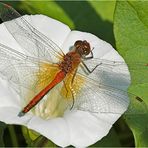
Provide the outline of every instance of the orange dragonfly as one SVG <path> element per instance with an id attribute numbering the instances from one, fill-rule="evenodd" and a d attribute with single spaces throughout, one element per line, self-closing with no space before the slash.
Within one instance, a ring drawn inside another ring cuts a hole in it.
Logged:
<path id="1" fill-rule="evenodd" d="M 132 114 L 137 112 L 132 108 L 138 105 L 141 108 L 147 108 L 143 101 L 140 97 L 117 88 L 115 88 L 116 85 L 112 86 L 108 85 L 109 80 L 115 80 L 114 84 L 118 83 L 114 78 L 118 79 L 120 82 L 120 79 L 129 79 L 126 75 L 121 73 L 121 71 L 128 71 L 125 63 L 120 61 L 112 61 L 101 59 L 93 58 L 93 51 L 89 42 L 85 40 L 77 40 L 74 44 L 72 49 L 68 53 L 64 54 L 61 49 L 55 43 L 40 32 L 36 29 L 23 17 L 15 10 L 10 6 L 1 3 L 2 7 L 0 13 L 0 18 L 6 23 L 4 23 L 7 29 L 19 44 L 26 52 L 34 56 L 27 55 L 17 51 L 2 44 L 0 44 L 0 70 L 1 74 L 5 76 L 10 82 L 19 94 L 23 94 L 28 102 L 23 106 L 25 106 L 22 110 L 17 116 L 22 116 L 34 108 L 40 101 L 44 99 L 47 94 L 49 94 L 48 101 L 52 100 L 53 98 L 52 94 L 58 93 L 59 100 L 56 101 L 58 102 L 55 106 L 55 110 L 61 102 L 65 103 L 64 110 L 68 108 L 71 109 L 78 109 L 83 111 L 87 111 L 95 113 L 109 113 L 120 114 L 126 111 L 120 106 L 128 106 L 129 102 L 128 96 L 130 95 L 134 101 L 131 100 L 132 105 L 130 110 Z M 142 63 L 133 63 L 131 70 L 140 68 L 147 69 L 147 65 Z M 107 77 L 105 80 L 106 84 L 103 84 L 99 78 L 99 76 L 105 75 L 105 72 Z M 118 71 L 113 71 L 113 69 L 120 70 Z M 25 94 L 27 89 L 27 95 Z"/>

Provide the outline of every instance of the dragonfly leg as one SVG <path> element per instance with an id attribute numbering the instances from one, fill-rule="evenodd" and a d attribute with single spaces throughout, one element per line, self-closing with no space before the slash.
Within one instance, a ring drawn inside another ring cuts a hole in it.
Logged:
<path id="1" fill-rule="evenodd" d="M 66 98 L 68 94 L 68 90 L 67 87 L 65 83 L 65 81 L 63 81 L 65 89 L 66 89 Z"/>
<path id="2" fill-rule="evenodd" d="M 77 72 L 77 68 L 74 73 L 72 78 L 71 85 L 72 86 Z"/>
<path id="3" fill-rule="evenodd" d="M 74 82 L 75 77 L 77 72 L 77 69 L 76 69 L 73 75 L 70 86 L 71 89 L 70 90 L 72 95 L 73 103 L 72 101 L 72 105 L 70 109 L 71 110 L 74 106 L 75 100 L 74 91 L 72 87 L 72 86 Z"/>
<path id="4" fill-rule="evenodd" d="M 74 91 L 71 85 L 70 84 L 70 89 L 72 97 L 72 104 L 70 108 L 71 111 L 74 106 L 75 102 L 75 98 Z"/>
<path id="5" fill-rule="evenodd" d="M 71 85 L 70 89 L 71 88 L 70 90 L 72 95 L 72 104 L 70 109 L 71 111 L 74 106 L 75 100 L 73 89 Z"/>
<path id="6" fill-rule="evenodd" d="M 97 64 L 92 70 L 89 69 L 86 64 L 82 61 L 82 63 L 85 68 L 88 72 L 88 73 L 92 73 L 98 66 L 102 64 L 102 63 Z"/>
<path id="7" fill-rule="evenodd" d="M 74 105 L 75 100 L 73 91 L 71 90 L 73 90 L 71 84 L 70 87 L 70 93 L 72 94 L 72 98 L 73 102 L 72 100 L 72 105 L 71 105 L 70 109 L 71 111 Z M 65 81 L 63 81 L 65 89 L 66 89 L 66 98 L 68 95 L 68 91 L 67 87 L 65 83 Z"/>

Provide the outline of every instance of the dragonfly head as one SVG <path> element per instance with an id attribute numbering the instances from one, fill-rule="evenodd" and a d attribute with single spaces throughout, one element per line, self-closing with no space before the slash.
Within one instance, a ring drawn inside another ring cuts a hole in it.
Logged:
<path id="1" fill-rule="evenodd" d="M 79 53 L 81 57 L 84 57 L 88 55 L 91 51 L 90 45 L 86 40 L 82 41 L 83 40 L 77 40 L 74 45 L 76 49 L 76 53 L 77 51 Z"/>

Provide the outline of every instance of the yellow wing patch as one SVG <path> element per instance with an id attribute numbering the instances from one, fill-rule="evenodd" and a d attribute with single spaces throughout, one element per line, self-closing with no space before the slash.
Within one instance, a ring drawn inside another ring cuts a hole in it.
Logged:
<path id="1" fill-rule="evenodd" d="M 31 100 L 42 90 L 52 81 L 57 73 L 58 73 L 59 69 L 58 65 L 54 64 L 46 63 L 40 63 L 39 67 L 40 67 L 34 74 L 33 76 L 35 77 L 34 80 L 35 81 L 31 84 L 30 88 L 32 88 L 31 90 L 27 90 L 26 94 L 25 95 L 25 103 L 26 101 L 25 105 Z"/>
<path id="2" fill-rule="evenodd" d="M 39 70 L 36 74 L 37 78 L 37 82 L 35 82 L 35 88 L 38 92 L 39 91 L 43 89 L 54 79 L 56 75 L 60 70 L 57 64 L 42 63 L 40 64 L 40 68 Z"/>
<path id="3" fill-rule="evenodd" d="M 83 77 L 79 75 L 73 71 L 72 73 L 67 74 L 66 78 L 64 80 L 63 86 L 61 90 L 61 94 L 65 99 L 72 100 L 74 97 L 76 100 L 76 95 L 79 93 L 85 82 L 85 81 L 84 77 Z"/>
<path id="4" fill-rule="evenodd" d="M 66 75 L 65 79 L 59 84 L 52 89 L 50 91 L 31 111 L 36 115 L 41 117 L 45 119 L 57 117 L 62 116 L 67 108 L 71 107 L 71 102 L 73 102 L 73 98 L 76 99 L 76 94 L 80 91 L 84 84 L 85 80 L 83 77 L 77 74 L 76 75 L 74 71 Z M 53 64 L 41 63 L 40 65 L 40 69 L 35 73 L 36 79 L 33 86 L 32 87 L 34 91 L 28 91 L 26 98 L 26 102 L 25 105 L 37 94 L 42 90 L 54 79 L 56 75 L 60 70 L 57 64 Z"/>

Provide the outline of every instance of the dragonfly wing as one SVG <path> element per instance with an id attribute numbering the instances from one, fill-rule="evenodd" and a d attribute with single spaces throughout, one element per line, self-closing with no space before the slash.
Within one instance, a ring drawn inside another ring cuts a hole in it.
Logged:
<path id="1" fill-rule="evenodd" d="M 63 54 L 62 50 L 55 43 L 40 32 L 31 25 L 27 20 L 27 16 L 20 17 L 22 16 L 15 10 L 11 7 L 4 4 L 1 10 L 1 13 L 0 18 L 4 21 L 8 21 L 4 23 L 7 29 L 12 35 L 22 48 L 26 50 L 25 51 L 33 56 L 49 61 L 57 60 L 60 58 L 62 58 Z"/>
<path id="2" fill-rule="evenodd" d="M 23 88 L 29 89 L 33 91 L 37 90 L 35 88 L 35 87 L 42 84 L 43 88 L 44 87 L 43 83 L 47 83 L 51 76 L 49 72 L 49 69 L 54 69 L 54 68 L 58 69 L 58 67 L 50 63 L 44 63 L 44 62 L 32 57 L 26 56 L 26 55 L 14 50 L 14 49 L 8 47 L 4 45 L 0 44 L 0 72 L 1 76 L 9 81 L 13 86 L 13 88 L 15 88 L 17 92 L 21 92 L 20 91 L 21 86 Z M 53 65 L 53 68 L 52 67 L 51 65 Z M 43 75 L 40 75 L 41 74 Z"/>
<path id="3" fill-rule="evenodd" d="M 80 93 L 77 94 L 77 98 L 75 101 L 74 109 L 75 108 L 77 108 L 79 110 L 88 111 L 94 113 L 104 113 L 119 114 L 123 114 L 127 109 L 128 108 L 127 114 L 143 114 L 147 112 L 148 110 L 147 106 L 142 99 L 139 98 L 133 94 L 127 92 L 123 90 L 118 89 L 113 87 L 97 83 L 97 82 L 84 76 L 80 75 L 79 78 L 80 76 L 84 77 L 85 81 L 85 83 L 80 92 Z M 80 80 L 77 80 L 77 84 L 79 81 Z M 130 100 L 129 98 L 130 96 Z"/>
<path id="4" fill-rule="evenodd" d="M 85 67 L 84 68 L 82 64 L 80 68 L 79 66 L 78 72 L 83 75 L 87 76 L 92 79 L 100 83 L 117 87 L 122 88 L 123 88 L 129 85 L 130 83 L 130 77 L 128 69 L 126 65 L 124 64 L 120 66 L 119 65 L 117 66 L 113 63 L 108 64 L 102 63 L 102 61 L 91 60 L 89 64 L 89 62 L 86 62 L 87 66 L 90 70 L 94 69 L 94 66 L 95 68 L 97 64 L 98 66 L 92 73 L 88 73 L 88 72 Z"/>
<path id="5" fill-rule="evenodd" d="M 84 61 L 88 68 L 91 70 L 98 65 L 98 66 L 90 75 L 85 68 L 86 67 L 81 67 L 84 69 L 80 69 L 79 67 L 79 72 L 85 75 L 89 75 L 92 78 L 98 80 L 96 81 L 100 80 L 100 84 L 101 83 L 109 85 L 118 86 L 124 85 L 127 86 L 130 81 L 129 71 L 130 71 L 132 75 L 132 72 L 134 72 L 134 74 L 141 74 L 143 75 L 147 73 L 148 71 L 148 66 L 144 63 L 140 63 L 132 62 L 128 63 L 128 65 L 123 61 L 113 61 L 102 59 L 95 58 L 90 60 Z M 140 81 L 139 79 L 138 83 L 142 82 L 142 80 Z M 133 76 L 132 78 L 134 78 Z"/>
<path id="6" fill-rule="evenodd" d="M 65 95 L 67 100 L 71 100 L 69 102 L 69 109 L 71 109 L 71 108 L 89 112 L 94 113 L 102 113 L 119 114 L 123 114 L 127 109 L 128 107 L 128 114 L 142 114 L 148 111 L 147 107 L 143 100 L 133 94 L 126 92 L 127 88 L 121 89 L 117 86 L 115 87 L 102 84 L 98 81 L 85 75 L 81 74 L 78 72 L 75 76 L 72 74 L 65 79 L 65 85 L 63 85 L 63 91 L 60 91 Z M 140 111 L 138 110 L 136 109 L 140 109 Z M 70 99 L 67 99 L 69 97 Z"/>
<path id="7" fill-rule="evenodd" d="M 111 60 L 104 59 L 98 58 L 91 58 L 93 59 L 86 60 L 84 61 L 87 66 L 91 69 L 93 69 L 96 65 L 100 65 L 98 67 L 102 70 L 112 70 L 113 72 L 114 68 L 117 72 L 128 73 L 128 67 L 131 71 L 140 70 L 148 70 L 148 64 L 145 62 L 139 62 L 129 61 L 127 64 L 125 61 Z"/>

